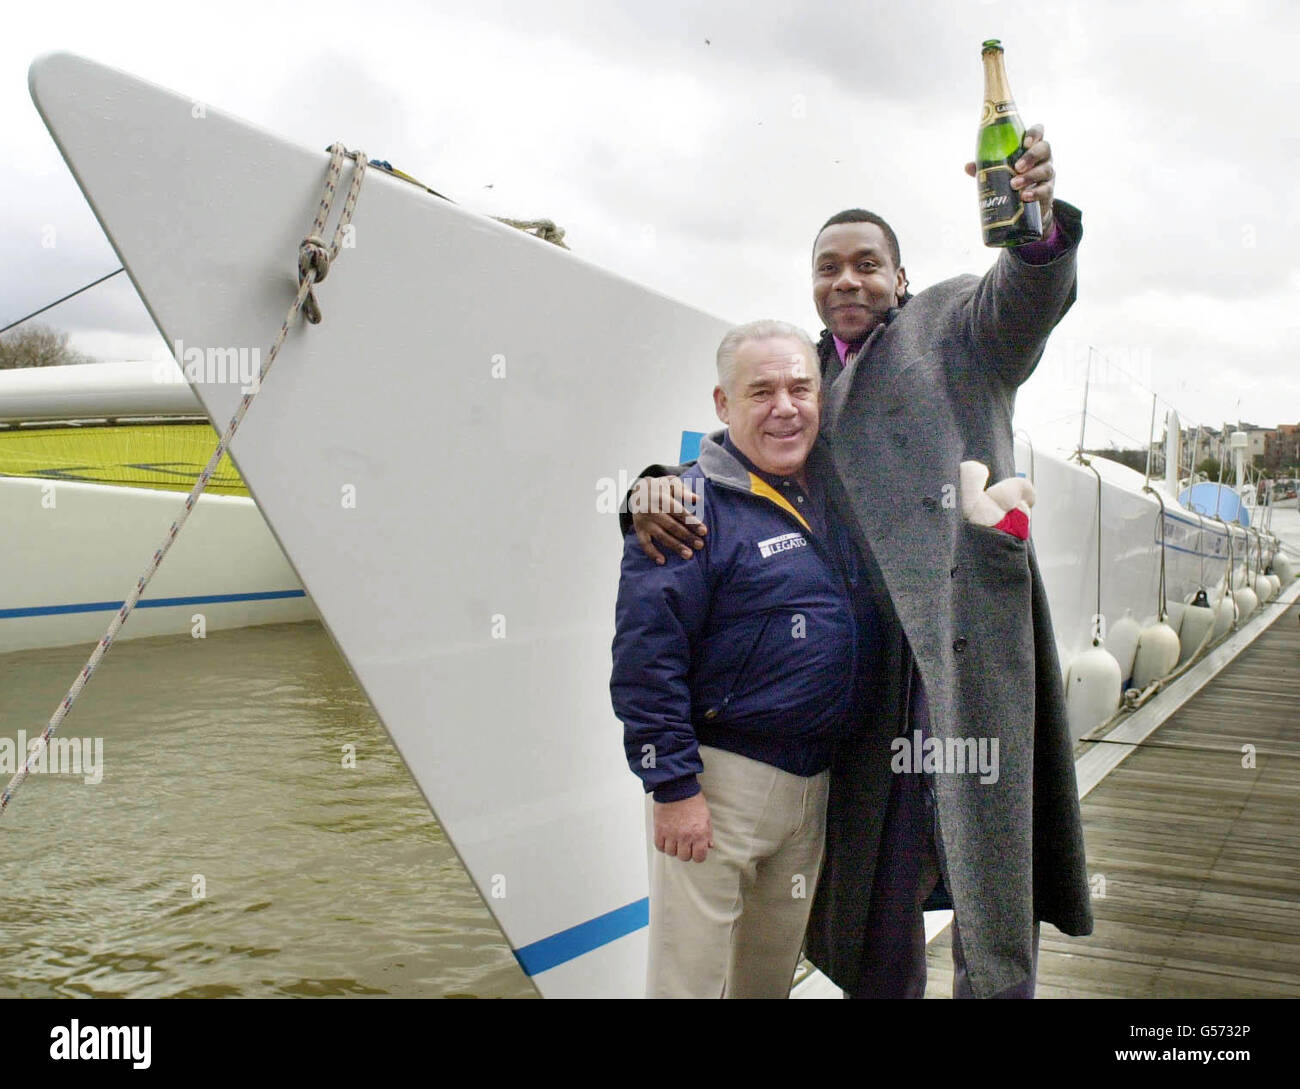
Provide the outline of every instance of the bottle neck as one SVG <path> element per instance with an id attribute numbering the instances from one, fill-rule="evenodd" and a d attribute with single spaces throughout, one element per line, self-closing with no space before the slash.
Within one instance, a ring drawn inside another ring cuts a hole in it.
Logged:
<path id="1" fill-rule="evenodd" d="M 998 50 L 986 52 L 982 56 L 984 67 L 985 86 L 984 91 L 986 122 L 993 120 L 1010 112 L 1016 112 L 1004 66 L 1004 54 Z M 1004 106 L 1000 111 L 996 108 L 1000 106 Z"/>

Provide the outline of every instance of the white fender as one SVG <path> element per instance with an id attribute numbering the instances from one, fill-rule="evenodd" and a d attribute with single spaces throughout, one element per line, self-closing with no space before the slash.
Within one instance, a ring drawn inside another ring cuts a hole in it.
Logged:
<path id="1" fill-rule="evenodd" d="M 1242 587 L 1236 591 L 1234 595 L 1238 611 L 1238 620 L 1243 622 L 1256 611 L 1259 604 L 1258 597 L 1254 591 L 1247 587 Z"/>
<path id="2" fill-rule="evenodd" d="M 1274 557 L 1272 563 L 1272 567 L 1274 571 L 1279 577 L 1283 585 L 1290 583 L 1295 576 L 1295 571 L 1288 557 L 1279 552 Z"/>
<path id="3" fill-rule="evenodd" d="M 1193 657 L 1209 634 L 1216 626 L 1216 612 L 1208 606 L 1187 605 L 1185 609 L 1179 633 L 1179 639 L 1181 648 L 1178 662 L 1179 666 Z"/>
<path id="4" fill-rule="evenodd" d="M 1158 623 L 1141 630 L 1133 668 L 1132 686 L 1141 690 L 1153 681 L 1165 676 L 1173 670 L 1178 663 L 1180 647 L 1177 633 L 1167 623 Z"/>
<path id="5" fill-rule="evenodd" d="M 1180 602 L 1168 602 L 1166 609 L 1166 623 L 1178 634 L 1181 630 L 1181 626 L 1186 605 Z"/>
<path id="6" fill-rule="evenodd" d="M 1067 710 L 1072 738 L 1077 739 L 1110 717 L 1119 706 L 1122 680 L 1119 664 L 1113 656 L 1101 647 L 1093 647 L 1077 656 L 1071 663 L 1067 672 L 1066 683 Z"/>
<path id="7" fill-rule="evenodd" d="M 1127 612 L 1124 617 L 1113 625 L 1106 635 L 1103 649 L 1115 659 L 1120 669 L 1121 682 L 1127 682 L 1132 676 L 1134 663 L 1140 632 L 1140 628 L 1136 620 Z"/>
<path id="8" fill-rule="evenodd" d="M 1276 573 L 1270 572 L 1264 576 L 1271 584 L 1273 588 L 1273 592 L 1270 596 L 1270 600 L 1275 597 L 1281 592 L 1283 584 L 1281 579 Z"/>
<path id="9" fill-rule="evenodd" d="M 1236 619 L 1237 613 L 1233 598 L 1225 592 L 1220 598 L 1215 610 L 1215 619 L 1212 639 L 1216 640 L 1228 632 Z"/>
<path id="10" fill-rule="evenodd" d="M 1271 600 L 1274 594 L 1274 588 L 1272 582 L 1266 576 L 1260 575 L 1254 579 L 1254 589 L 1260 603 L 1262 604 Z"/>

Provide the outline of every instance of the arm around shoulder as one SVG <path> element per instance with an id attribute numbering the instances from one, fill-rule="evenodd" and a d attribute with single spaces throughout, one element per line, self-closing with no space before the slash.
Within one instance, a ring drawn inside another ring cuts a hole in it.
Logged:
<path id="1" fill-rule="evenodd" d="M 653 464 L 643 469 L 636 479 L 654 479 L 671 476 L 681 477 L 694 462 L 689 462 L 683 465 L 675 465 L 669 466 L 658 464 Z M 631 499 L 636 486 L 636 480 L 625 495 L 619 508 L 619 518 L 621 535 L 625 536 L 633 529 L 633 513 L 629 508 Z"/>

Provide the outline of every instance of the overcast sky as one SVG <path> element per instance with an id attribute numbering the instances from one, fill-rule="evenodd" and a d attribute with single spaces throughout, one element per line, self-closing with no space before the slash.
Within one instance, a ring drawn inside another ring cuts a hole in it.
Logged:
<path id="1" fill-rule="evenodd" d="M 1021 116 L 1045 124 L 1058 169 L 1057 195 L 1085 212 L 1078 300 L 1019 399 L 1016 423 L 1045 445 L 1075 445 L 1089 345 L 1100 353 L 1089 404 L 1088 445 L 1139 445 L 1146 438 L 1153 390 L 1195 423 L 1242 419 L 1268 426 L 1300 420 L 1300 23 L 1295 4 L 1259 2 L 1118 3 L 991 0 L 740 2 L 437 2 L 152 4 L 54 3 L 10 9 L 0 41 L 0 111 L 6 150 L 0 185 L 0 326 L 117 266 L 116 259 L 28 98 L 26 71 L 35 55 L 64 48 L 129 71 L 311 146 L 358 145 L 482 213 L 556 219 L 574 251 L 603 266 L 732 321 L 780 317 L 820 331 L 809 290 L 809 249 L 817 226 L 833 212 L 856 205 L 876 210 L 895 225 L 913 290 L 962 272 L 983 272 L 995 254 L 981 246 L 973 183 L 962 171 L 972 154 L 982 95 L 981 40 L 1001 36 Z M 106 359 L 157 358 L 167 350 L 124 276 L 45 316 L 82 350 Z M 58 245 L 41 246 L 45 226 L 56 226 Z"/>

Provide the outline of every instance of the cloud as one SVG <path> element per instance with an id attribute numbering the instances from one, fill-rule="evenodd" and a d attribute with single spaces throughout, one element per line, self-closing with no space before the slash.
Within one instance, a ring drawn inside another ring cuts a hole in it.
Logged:
<path id="1" fill-rule="evenodd" d="M 305 40 L 297 16 L 271 5 L 234 3 L 220 18 L 191 22 L 174 7 L 158 6 L 129 23 L 92 4 L 70 13 L 23 9 L 0 48 L 0 65 L 15 74 L 37 53 L 59 44 L 127 68 L 313 147 L 340 140 L 384 158 L 473 209 L 490 214 L 554 218 L 579 255 L 724 317 L 780 316 L 815 327 L 807 280 L 807 248 L 821 219 L 845 206 L 870 206 L 895 224 L 913 287 L 987 267 L 993 256 L 980 245 L 972 188 L 960 167 L 972 151 L 982 85 L 978 51 L 983 37 L 1003 37 L 1012 86 L 1027 119 L 1045 122 L 1059 171 L 1058 194 L 1085 211 L 1079 302 L 1048 348 L 1066 360 L 1069 342 L 1149 354 L 1151 379 L 1169 399 L 1193 398 L 1202 414 L 1242 397 L 1244 414 L 1265 422 L 1300 418 L 1294 383 L 1296 261 L 1291 243 L 1300 220 L 1300 192 L 1288 183 L 1300 164 L 1291 111 L 1297 99 L 1297 15 L 1281 4 L 1188 3 L 1173 18 L 1166 4 L 988 2 L 873 5 L 667 2 L 649 13 L 642 4 L 500 0 L 460 8 L 371 0 L 364 19 L 345 21 L 351 7 L 323 0 L 319 44 Z M 112 268 L 113 255 L 15 79 L 3 100 L 16 155 L 0 179 L 0 229 L 11 243 L 0 279 L 6 310 L 22 313 Z M 148 343 L 152 334 L 139 306 L 108 296 L 55 313 L 78 341 Z M 1021 394 L 1018 424 L 1045 427 L 1083 387 L 1050 359 Z M 1145 435 L 1143 410 L 1115 406 L 1124 429 Z M 60 246 L 42 250 L 40 229 L 58 223 Z"/>

